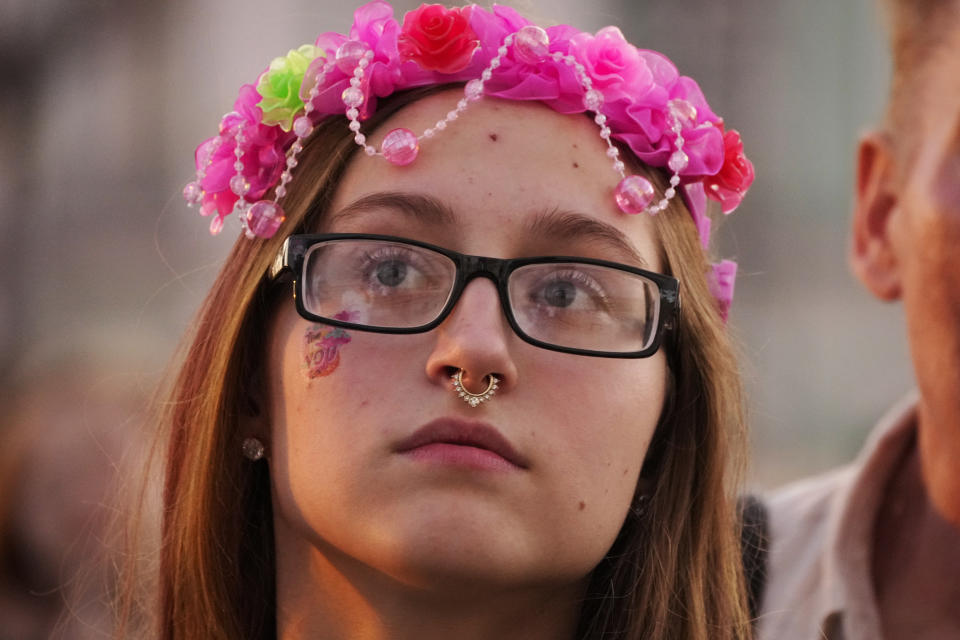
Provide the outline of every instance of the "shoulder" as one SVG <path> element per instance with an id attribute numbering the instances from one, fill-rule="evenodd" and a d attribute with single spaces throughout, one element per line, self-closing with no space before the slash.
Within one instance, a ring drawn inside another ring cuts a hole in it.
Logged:
<path id="1" fill-rule="evenodd" d="M 767 581 L 758 628 L 758 639 L 775 638 L 782 640 L 816 638 L 823 604 L 831 600 L 830 550 L 834 531 L 844 503 L 856 476 L 857 467 L 852 465 L 795 482 L 767 495 L 765 499 L 768 512 L 769 542 Z"/>

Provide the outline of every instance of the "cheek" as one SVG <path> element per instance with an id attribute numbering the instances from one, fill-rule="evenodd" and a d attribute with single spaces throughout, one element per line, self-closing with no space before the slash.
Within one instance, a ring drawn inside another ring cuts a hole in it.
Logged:
<path id="1" fill-rule="evenodd" d="M 530 385 L 550 390 L 549 396 L 537 399 L 541 414 L 534 431 L 547 459 L 554 461 L 555 481 L 560 493 L 555 500 L 566 507 L 566 516 L 577 521 L 586 516 L 594 528 L 587 533 L 598 536 L 604 551 L 616 536 L 633 497 L 644 458 L 664 405 L 667 375 L 665 358 L 658 354 L 642 361 L 607 360 L 592 368 L 576 359 L 558 360 L 551 366 L 538 369 L 541 379 Z"/>

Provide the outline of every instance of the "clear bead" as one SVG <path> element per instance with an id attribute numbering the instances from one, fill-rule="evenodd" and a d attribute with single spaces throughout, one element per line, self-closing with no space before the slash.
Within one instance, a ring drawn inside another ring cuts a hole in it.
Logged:
<path id="1" fill-rule="evenodd" d="M 689 158 L 686 153 L 680 150 L 676 150 L 670 157 L 668 161 L 668 168 L 675 173 L 679 173 L 685 170 L 689 163 Z"/>
<path id="2" fill-rule="evenodd" d="M 230 179 L 229 184 L 230 188 L 233 193 L 239 196 L 243 196 L 249 189 L 249 185 L 244 176 L 239 174 L 234 176 Z"/>
<path id="3" fill-rule="evenodd" d="M 605 115 L 599 113 L 595 115 L 594 120 L 597 124 L 602 126 L 606 124 L 607 118 Z"/>
<path id="4" fill-rule="evenodd" d="M 300 116 L 294 120 L 293 127 L 293 132 L 300 138 L 305 138 L 311 134 L 313 127 L 309 117 L 305 116 Z"/>
<path id="5" fill-rule="evenodd" d="M 675 187 L 679 185 L 680 183 L 680 177 L 676 175 L 675 175 L 670 178 L 670 182 L 671 186 Z"/>
<path id="6" fill-rule="evenodd" d="M 472 101 L 480 98 L 483 94 L 483 82 L 478 79 L 468 81 L 465 87 L 465 94 L 467 99 Z"/>
<path id="7" fill-rule="evenodd" d="M 286 187 L 282 185 L 279 185 L 275 190 L 275 194 L 277 198 L 284 198 L 287 192 Z"/>
<path id="8" fill-rule="evenodd" d="M 436 123 L 435 128 L 442 131 L 443 130 L 447 127 L 447 123 L 445 121 L 441 120 Z"/>
<path id="9" fill-rule="evenodd" d="M 697 111 L 696 107 L 686 100 L 682 99 L 673 99 L 668 102 L 668 108 L 673 119 L 684 128 L 690 128 L 696 124 L 697 115 Z"/>
<path id="10" fill-rule="evenodd" d="M 355 143 L 362 146 L 366 144 L 366 138 L 364 134 L 358 133 L 357 133 L 354 138 Z"/>
<path id="11" fill-rule="evenodd" d="M 340 70 L 347 74 L 352 73 L 354 69 L 358 67 L 369 49 L 369 47 L 365 42 L 358 40 L 349 40 L 341 45 L 338 49 L 335 56 L 335 63 Z"/>
<path id="12" fill-rule="evenodd" d="M 481 78 L 483 81 L 487 81 L 491 79 L 492 75 L 492 71 L 489 69 L 484 69 L 484 70 L 481 74 Z"/>
<path id="13" fill-rule="evenodd" d="M 298 159 L 294 156 L 292 155 L 287 158 L 286 162 L 286 166 L 291 169 L 295 168 L 298 164 Z"/>
<path id="14" fill-rule="evenodd" d="M 355 120 L 351 120 L 348 125 L 348 127 L 351 131 L 355 133 L 359 131 L 361 127 L 361 123 L 359 121 Z"/>
<path id="15" fill-rule="evenodd" d="M 676 191 L 674 187 L 669 187 L 664 193 L 665 198 L 667 199 L 671 199 L 676 195 Z"/>
<path id="16" fill-rule="evenodd" d="M 604 139 L 604 140 L 608 140 L 610 138 L 611 134 L 611 130 L 606 127 L 602 127 L 600 133 L 600 137 Z"/>
<path id="17" fill-rule="evenodd" d="M 376 150 L 374 147 L 370 146 L 366 146 L 365 148 L 364 146 L 364 153 L 368 156 L 372 156 L 376 155 Z"/>
<path id="18" fill-rule="evenodd" d="M 364 100 L 363 92 L 358 87 L 351 86 L 343 91 L 341 98 L 344 104 L 349 107 L 358 107 L 363 104 Z"/>
<path id="19" fill-rule="evenodd" d="M 595 112 L 599 112 L 604 104 L 604 96 L 599 90 L 592 89 L 586 92 L 585 92 L 583 101 L 585 109 Z"/>
<path id="20" fill-rule="evenodd" d="M 490 61 L 489 65 L 490 69 L 495 69 L 499 67 L 501 63 L 499 58 L 495 58 Z"/>
<path id="21" fill-rule="evenodd" d="M 606 152 L 606 155 L 610 158 L 617 158 L 619 155 L 619 149 L 615 147 L 609 147 Z"/>
<path id="22" fill-rule="evenodd" d="M 457 111 L 453 110 L 448 112 L 446 116 L 446 120 L 451 121 L 453 121 L 457 119 L 459 115 Z"/>
<path id="23" fill-rule="evenodd" d="M 200 203 L 203 195 L 203 190 L 199 183 L 195 181 L 186 184 L 183 190 L 183 196 L 188 203 L 192 206 Z"/>
<path id="24" fill-rule="evenodd" d="M 618 160 L 613 163 L 613 167 L 615 171 L 619 172 L 623 172 L 625 169 L 625 165 L 622 161 Z"/>

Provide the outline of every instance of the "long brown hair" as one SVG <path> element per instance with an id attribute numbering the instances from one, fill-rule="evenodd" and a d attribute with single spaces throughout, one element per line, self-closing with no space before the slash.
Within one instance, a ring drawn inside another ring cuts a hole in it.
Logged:
<path id="1" fill-rule="evenodd" d="M 657 218 L 666 270 L 681 279 L 683 311 L 666 348 L 672 378 L 669 397 L 646 459 L 635 504 L 617 540 L 595 571 L 583 606 L 578 638 L 739 639 L 749 635 L 732 495 L 743 445 L 743 421 L 738 371 L 725 328 L 706 285 L 707 263 L 688 211 L 676 201 Z M 240 454 L 240 413 L 251 408 L 251 385 L 258 385 L 264 358 L 262 345 L 267 319 L 280 300 L 288 301 L 290 290 L 266 283 L 264 275 L 284 238 L 280 233 L 270 240 L 238 240 L 202 307 L 182 357 L 182 365 L 161 414 L 167 444 L 159 570 L 159 633 L 166 640 L 201 637 L 216 639 L 276 638 L 275 561 L 270 483 L 266 464 L 250 464 Z M 355 146 L 343 117 L 322 121 L 304 149 L 296 177 L 285 200 L 288 234 L 317 228 Z M 371 130 L 405 106 L 443 87 L 433 87 L 400 93 L 381 102 L 366 128 Z M 129 605 L 120 619 L 119 634 L 129 633 L 131 617 Z"/>

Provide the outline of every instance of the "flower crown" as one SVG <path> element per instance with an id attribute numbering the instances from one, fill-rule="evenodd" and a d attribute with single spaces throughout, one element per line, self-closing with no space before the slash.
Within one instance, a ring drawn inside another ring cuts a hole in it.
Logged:
<path id="1" fill-rule="evenodd" d="M 397 166 L 414 162 L 422 143 L 436 137 L 481 96 L 539 101 L 563 114 L 591 112 L 619 180 L 613 196 L 622 212 L 657 214 L 680 192 L 685 197 L 705 248 L 709 244 L 710 220 L 705 211 L 707 197 L 719 201 L 725 214 L 734 211 L 754 179 L 753 166 L 744 154 L 740 136 L 712 112 L 695 80 L 680 75 L 665 55 L 629 45 L 617 27 L 607 27 L 592 35 L 566 25 L 538 28 L 509 7 L 494 5 L 490 11 L 475 5 L 456 8 L 425 4 L 396 21 L 389 3 L 377 0 L 359 7 L 348 35 L 329 32 L 273 61 L 254 85 L 242 85 L 233 110 L 222 118 L 218 135 L 201 143 L 196 152 L 197 179 L 184 188 L 184 198 L 211 219 L 210 232 L 220 233 L 225 217 L 236 210 L 247 237 L 272 237 L 286 217 L 280 204 L 305 141 L 321 118 L 344 114 L 355 141 L 368 156 L 380 156 Z M 464 82 L 464 95 L 443 119 L 419 135 L 403 127 L 387 132 L 379 149 L 367 144 L 361 122 L 375 112 L 377 99 L 408 88 Z M 628 174 L 614 141 L 624 144 L 647 166 L 667 168 L 671 183 L 660 199 L 647 177 Z M 715 267 L 709 282 L 725 316 L 731 298 L 736 264 L 725 260 Z"/>

